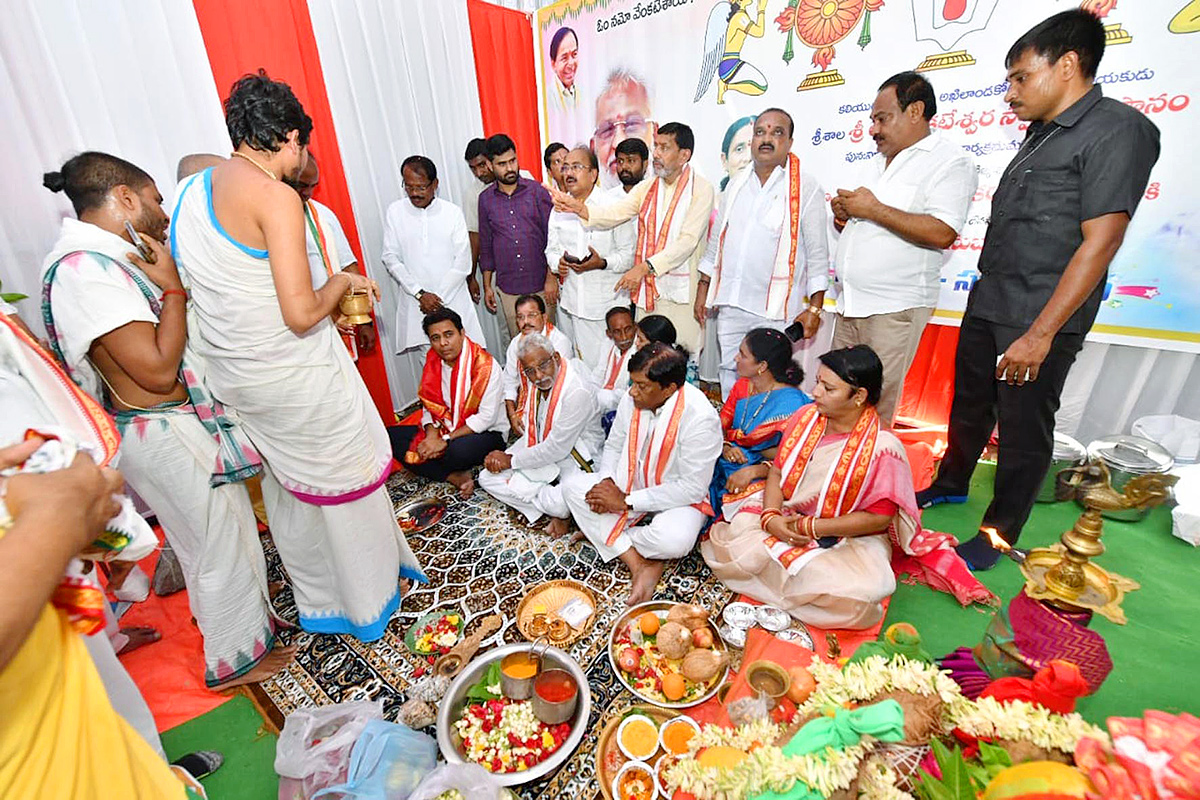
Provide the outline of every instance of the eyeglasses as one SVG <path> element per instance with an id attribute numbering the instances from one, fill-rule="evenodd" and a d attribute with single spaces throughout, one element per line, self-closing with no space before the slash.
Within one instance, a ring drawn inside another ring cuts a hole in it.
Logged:
<path id="1" fill-rule="evenodd" d="M 589 166 L 582 164 L 574 164 L 566 163 L 562 165 L 561 170 L 565 173 L 584 172 L 588 170 Z"/>
<path id="2" fill-rule="evenodd" d="M 642 137 L 647 127 L 647 120 L 640 116 L 632 116 L 626 119 L 607 122 L 595 129 L 594 134 L 595 138 L 601 141 L 610 142 L 619 127 L 626 137 Z"/>
<path id="3" fill-rule="evenodd" d="M 525 376 L 530 379 L 534 379 L 540 374 L 549 374 L 554 361 L 553 355 L 532 367 L 526 367 L 522 370 Z"/>
<path id="4" fill-rule="evenodd" d="M 432 182 L 428 182 L 418 185 L 409 184 L 404 182 L 403 187 L 404 191 L 408 194 L 423 192 L 432 186 Z"/>

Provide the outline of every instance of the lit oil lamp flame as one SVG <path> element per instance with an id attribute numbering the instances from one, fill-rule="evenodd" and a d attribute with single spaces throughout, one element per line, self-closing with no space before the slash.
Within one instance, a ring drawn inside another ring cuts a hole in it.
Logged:
<path id="1" fill-rule="evenodd" d="M 993 527 L 986 526 L 980 528 L 980 532 L 986 535 L 992 547 L 1007 556 L 1017 564 L 1023 564 L 1027 557 L 1027 551 L 1014 547 L 1000 536 L 997 530 Z"/>

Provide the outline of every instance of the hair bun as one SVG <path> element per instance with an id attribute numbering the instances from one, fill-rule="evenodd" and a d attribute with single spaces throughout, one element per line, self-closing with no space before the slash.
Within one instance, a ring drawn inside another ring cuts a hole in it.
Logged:
<path id="1" fill-rule="evenodd" d="M 783 382 L 792 386 L 798 386 L 803 382 L 805 375 L 804 371 L 799 365 L 792 361 L 787 367 L 785 371 L 785 379 Z"/>
<path id="2" fill-rule="evenodd" d="M 59 192 L 64 190 L 66 183 L 64 178 L 61 172 L 56 171 L 43 174 L 43 186 L 53 192 Z"/>

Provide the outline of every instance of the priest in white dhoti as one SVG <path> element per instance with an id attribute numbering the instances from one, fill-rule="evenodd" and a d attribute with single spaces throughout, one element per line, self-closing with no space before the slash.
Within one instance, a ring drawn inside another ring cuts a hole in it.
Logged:
<path id="1" fill-rule="evenodd" d="M 312 122 L 287 86 L 260 73 L 239 79 L 225 103 L 227 125 L 235 149 L 231 160 L 187 179 L 179 188 L 171 229 L 172 252 L 190 288 L 191 344 L 206 361 L 208 383 L 215 397 L 233 411 L 264 460 L 263 497 L 277 550 L 292 582 L 301 628 L 312 633 L 346 633 L 368 642 L 380 638 L 401 600 L 399 578 L 426 580 L 398 525 L 384 483 L 392 468 L 392 452 L 385 427 L 330 318 L 344 294 L 356 290 L 378 298 L 378 286 L 362 275 L 339 271 L 315 292 L 305 252 L 301 198 L 280 180 L 285 175 L 294 179 L 304 167 Z"/>
<path id="2" fill-rule="evenodd" d="M 575 214 L 555 211 L 550 214 L 546 251 L 547 263 L 558 272 L 561 285 L 557 319 L 560 328 L 575 345 L 580 358 L 589 369 L 595 369 L 600 363 L 607 345 L 605 315 L 611 307 L 629 304 L 629 292 L 615 289 L 622 275 L 631 268 L 637 228 L 630 221 L 608 230 L 587 230 Z M 594 152 L 585 147 L 578 147 L 568 153 L 562 169 L 567 193 L 586 203 L 606 203 L 613 192 L 624 194 L 619 188 L 607 193 L 598 188 L 599 164 Z"/>
<path id="3" fill-rule="evenodd" d="M 529 392 L 529 381 L 520 366 L 518 352 L 521 340 L 530 333 L 537 332 L 547 337 L 553 344 L 556 352 L 569 359 L 574 358 L 576 354 L 573 344 L 562 331 L 549 321 L 544 300 L 538 295 L 520 295 L 515 302 L 515 313 L 519 334 L 510 341 L 507 348 L 503 373 L 503 400 L 509 424 L 514 433 L 522 434 L 526 431 L 523 417 L 525 401 Z"/>
<path id="4" fill-rule="evenodd" d="M 436 166 L 425 156 L 409 156 L 402 164 L 401 173 L 407 198 L 395 201 L 389 206 L 386 216 L 382 260 L 389 273 L 401 288 L 395 316 L 397 354 L 408 349 L 428 346 L 428 340 L 422 327 L 424 316 L 444 306 L 454 310 L 462 318 L 465 335 L 473 341 L 483 344 L 484 338 L 467 283 L 472 271 L 470 242 L 462 209 L 436 196 L 438 184 Z"/>
<path id="5" fill-rule="evenodd" d="M 634 605 L 652 598 L 666 560 L 681 558 L 692 549 L 706 516 L 695 507 L 704 500 L 723 441 L 720 419 L 705 395 L 686 381 L 687 357 L 680 348 L 652 342 L 637 352 L 628 363 L 632 387 L 619 405 L 598 472 L 573 474 L 564 481 L 564 496 L 582 537 L 586 537 L 606 562 L 619 557 L 631 571 L 632 585 L 627 604 Z"/>
<path id="6" fill-rule="evenodd" d="M 593 390 L 582 364 L 558 354 L 549 338 L 535 332 L 522 337 L 518 353 L 523 372 L 531 383 L 523 415 L 527 422 L 525 433 L 505 450 L 496 450 L 488 454 L 479 477 L 479 485 L 498 500 L 514 508 L 531 524 L 544 514 L 552 518 L 546 532 L 556 537 L 566 533 L 569 511 L 563 498 L 562 484 L 568 476 L 599 460 L 604 438 L 599 423 Z"/>
<path id="7" fill-rule="evenodd" d="M 700 275 L 694 310 L 698 317 L 715 308 L 722 394 L 727 397 L 737 379 L 736 360 L 740 344 L 750 330 L 766 327 L 784 330 L 795 321 L 806 340 L 814 336 L 819 328 L 828 280 L 830 254 L 827 241 L 828 214 L 822 188 L 810 175 L 802 171 L 799 158 L 791 152 L 793 131 L 792 117 L 780 109 L 767 109 L 754 120 L 752 146 L 753 166 L 734 177 L 723 195 L 720 213 L 699 268 Z"/>
<path id="8" fill-rule="evenodd" d="M 636 218 L 637 231 L 633 266 L 618 283 L 617 289 L 629 291 L 640 317 L 653 312 L 668 317 L 676 328 L 679 342 L 694 352 L 698 351 L 700 326 L 694 315 L 692 270 L 703 254 L 714 201 L 712 185 L 689 165 L 696 144 L 691 127 L 674 121 L 658 128 L 654 138 L 653 178 L 643 181 L 627 193 L 609 195 L 609 203 L 592 207 L 566 193 L 554 193 L 556 210 L 576 213 L 591 229 L 610 229 Z"/>
<path id="9" fill-rule="evenodd" d="M 265 679 L 291 660 L 291 649 L 276 649 L 275 626 L 268 599 L 265 561 L 250 498 L 242 481 L 261 471 L 261 461 L 250 441 L 208 392 L 203 361 L 186 344 L 186 292 L 171 256 L 160 243 L 168 221 L 152 178 L 135 165 L 105 153 L 85 152 L 67 161 L 60 170 L 44 176 L 47 187 L 68 194 L 79 218 L 64 218 L 58 238 L 43 263 L 42 313 L 51 347 L 73 380 L 101 401 L 121 431 L 120 466 L 129 484 L 155 513 L 182 567 L 190 606 L 204 640 L 204 681 L 216 690 Z M 155 256 L 154 262 L 129 260 L 136 248 L 123 227 L 128 219 Z"/>
<path id="10" fill-rule="evenodd" d="M 388 428 L 395 459 L 412 472 L 432 480 L 445 481 L 455 486 L 463 498 L 470 497 L 476 487 L 471 471 L 482 464 L 487 454 L 504 446 L 508 425 L 502 410 L 502 376 L 497 362 L 481 345 L 464 335 L 462 320 L 453 309 L 443 307 L 426 316 L 423 323 L 430 344 L 421 376 L 418 396 L 423 409 L 420 425 L 401 425 Z"/>

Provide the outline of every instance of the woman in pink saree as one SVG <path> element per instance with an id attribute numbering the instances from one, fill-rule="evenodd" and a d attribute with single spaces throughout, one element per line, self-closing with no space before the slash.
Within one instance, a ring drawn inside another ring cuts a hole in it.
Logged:
<path id="1" fill-rule="evenodd" d="M 783 608 L 800 621 L 822 628 L 865 629 L 883 620 L 886 601 L 896 589 L 896 575 L 907 573 L 933 587 L 953 594 L 963 604 L 993 601 L 991 593 L 974 578 L 954 550 L 954 537 L 922 529 L 907 457 L 899 440 L 882 426 L 875 408 L 882 389 L 882 366 L 875 352 L 863 344 L 823 355 L 812 402 L 790 418 L 761 494 L 747 499 L 728 523 L 714 524 L 700 550 L 713 572 L 731 589 Z"/>

